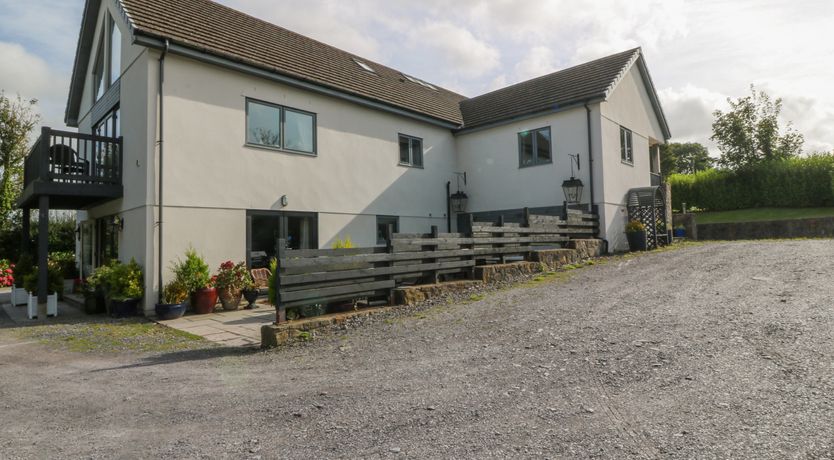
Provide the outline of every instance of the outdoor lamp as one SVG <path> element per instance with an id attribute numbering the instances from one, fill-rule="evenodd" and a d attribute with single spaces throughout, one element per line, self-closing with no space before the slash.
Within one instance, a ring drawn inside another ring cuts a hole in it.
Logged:
<path id="1" fill-rule="evenodd" d="M 562 183 L 562 187 L 565 197 L 565 201 L 570 204 L 574 204 L 579 203 L 582 193 L 584 185 L 580 179 L 576 179 L 575 177 L 571 177 L 570 179 L 566 180 Z"/>
<path id="2" fill-rule="evenodd" d="M 468 197 L 466 193 L 459 190 L 451 195 L 450 198 L 452 211 L 457 213 L 461 213 L 465 212 L 467 203 L 468 201 Z"/>
<path id="3" fill-rule="evenodd" d="M 575 179 L 573 165 L 575 161 L 578 170 L 581 169 L 579 154 L 573 155 L 569 154 L 570 159 L 571 173 L 570 179 L 566 180 L 562 183 L 562 187 L 565 197 L 566 204 L 577 204 L 580 202 L 584 185 L 581 180 L 576 178 Z"/>
<path id="4" fill-rule="evenodd" d="M 124 219 L 118 216 L 114 216 L 111 223 L 111 227 L 115 230 L 119 230 L 119 231 L 123 230 L 124 226 Z"/>

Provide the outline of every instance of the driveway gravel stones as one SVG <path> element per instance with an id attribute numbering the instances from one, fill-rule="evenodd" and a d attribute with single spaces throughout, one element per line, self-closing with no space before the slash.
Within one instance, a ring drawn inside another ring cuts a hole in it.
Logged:
<path id="1" fill-rule="evenodd" d="M 161 354 L 74 354 L 27 343 L 0 349 L 0 458 L 84 457 L 263 458 L 834 458 L 834 245 L 830 240 L 714 243 L 629 258 L 613 258 L 607 263 L 572 271 L 572 277 L 494 292 L 469 301 L 436 306 L 321 336 L 314 341 L 265 352 L 217 348 Z M 0 343 L 9 343 L 8 330 L 0 330 Z"/>

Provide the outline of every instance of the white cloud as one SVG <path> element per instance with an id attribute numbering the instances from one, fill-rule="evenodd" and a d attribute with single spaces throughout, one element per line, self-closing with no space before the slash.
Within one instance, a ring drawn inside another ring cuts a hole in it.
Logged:
<path id="1" fill-rule="evenodd" d="M 417 28 L 409 29 L 409 46 L 416 49 L 421 53 L 431 53 L 435 57 L 430 61 L 435 62 L 440 58 L 445 68 L 453 68 L 458 75 L 468 78 L 474 78 L 479 77 L 498 67 L 500 63 L 500 52 L 495 48 L 474 36 L 470 31 L 446 22 L 428 22 Z"/>
<path id="2" fill-rule="evenodd" d="M 699 142 L 707 146 L 713 155 L 718 155 L 718 151 L 713 142 L 709 140 L 711 134 L 713 118 L 713 112 L 717 109 L 724 109 L 727 104 L 725 95 L 704 88 L 696 87 L 692 85 L 686 85 L 681 88 L 666 88 L 659 91 L 659 95 L 664 112 L 670 123 L 673 136 L 675 141 L 686 142 Z"/>
<path id="3" fill-rule="evenodd" d="M 19 95 L 25 99 L 38 99 L 43 123 L 62 128 L 63 111 L 68 85 L 68 79 L 47 64 L 43 59 L 30 53 L 19 44 L 0 42 L 0 62 L 4 63 L 0 68 L 0 89 L 4 89 L 8 95 Z"/>

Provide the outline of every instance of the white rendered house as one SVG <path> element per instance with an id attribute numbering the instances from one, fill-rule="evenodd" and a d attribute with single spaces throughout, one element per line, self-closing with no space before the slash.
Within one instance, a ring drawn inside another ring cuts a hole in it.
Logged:
<path id="1" fill-rule="evenodd" d="M 447 182 L 455 192 L 459 173 L 466 172 L 467 212 L 481 218 L 516 213 L 525 206 L 541 213 L 558 213 L 565 199 L 560 185 L 573 174 L 585 184 L 579 203 L 600 213 L 600 237 L 608 241 L 610 251 L 624 249 L 625 197 L 629 189 L 651 185 L 659 179 L 658 146 L 671 137 L 640 48 L 630 50 L 469 99 L 383 65 L 337 49 L 207 0 L 87 0 L 80 35 L 66 113 L 66 125 L 78 128 L 79 136 L 47 130 L 27 163 L 26 189 L 19 204 L 25 209 L 79 209 L 78 256 L 85 274 L 109 258 L 136 259 L 145 269 L 145 312 L 153 312 L 160 280 L 168 279 L 168 267 L 192 245 L 214 266 L 225 260 L 245 260 L 255 267 L 274 254 L 276 239 L 285 238 L 293 248 L 323 248 L 349 236 L 356 246 L 378 245 L 389 226 L 400 232 L 428 232 L 431 226 L 456 230 L 458 217 L 449 208 Z"/>

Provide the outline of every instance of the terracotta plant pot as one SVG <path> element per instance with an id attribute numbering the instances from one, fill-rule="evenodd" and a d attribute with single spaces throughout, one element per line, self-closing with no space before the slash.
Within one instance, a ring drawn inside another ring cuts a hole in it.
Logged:
<path id="1" fill-rule="evenodd" d="M 225 311 L 233 311 L 238 309 L 242 296 L 241 290 L 235 290 L 223 288 L 218 290 L 218 295 L 222 306 Z"/>
<path id="2" fill-rule="evenodd" d="M 203 288 L 197 290 L 191 294 L 190 301 L 192 308 L 196 314 L 206 314 L 211 313 L 214 311 L 218 296 L 216 288 Z"/>

